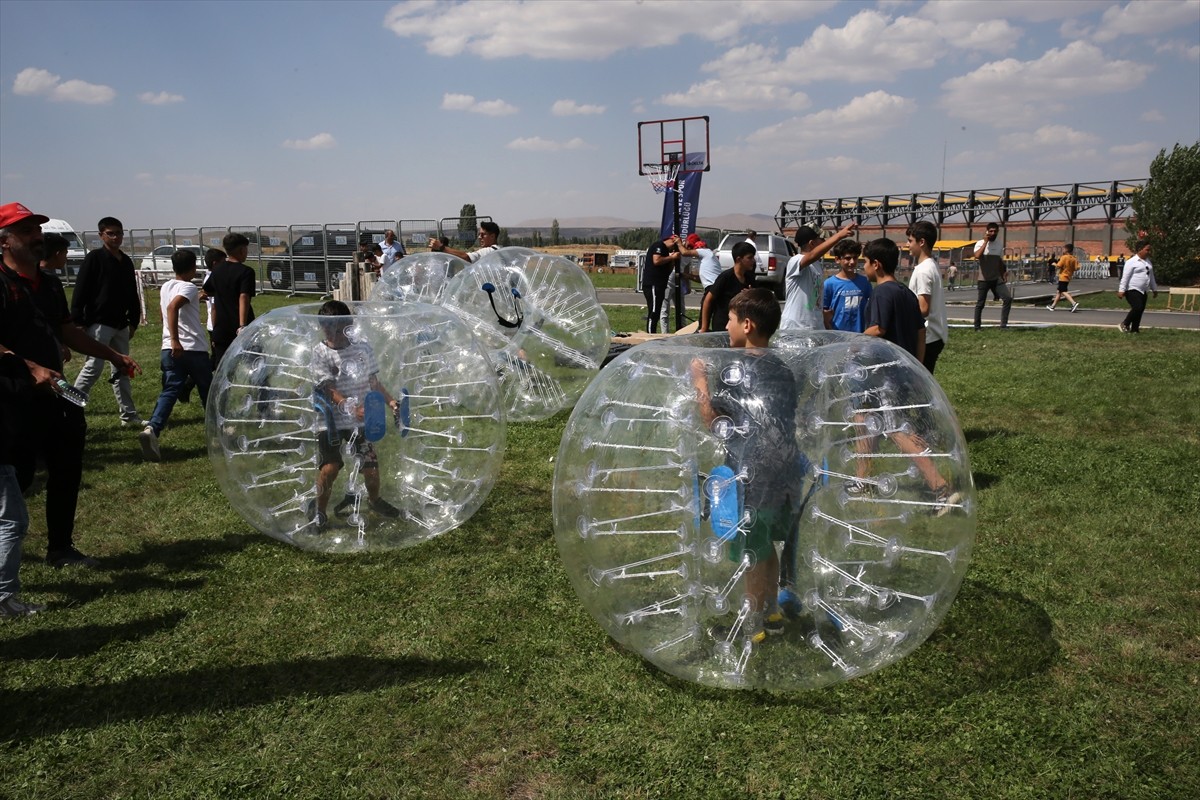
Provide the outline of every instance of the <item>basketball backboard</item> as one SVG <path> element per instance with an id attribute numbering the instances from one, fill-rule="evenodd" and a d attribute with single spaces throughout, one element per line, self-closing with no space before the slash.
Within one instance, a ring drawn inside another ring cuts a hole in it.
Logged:
<path id="1" fill-rule="evenodd" d="M 678 164 L 678 173 L 706 172 L 710 170 L 709 116 L 669 119 L 638 122 L 638 175 L 644 175 L 662 170 L 664 166 Z"/>

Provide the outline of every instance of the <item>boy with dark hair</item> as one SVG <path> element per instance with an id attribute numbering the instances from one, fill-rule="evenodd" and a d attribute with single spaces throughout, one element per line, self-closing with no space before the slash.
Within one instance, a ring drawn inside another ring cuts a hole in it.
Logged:
<path id="1" fill-rule="evenodd" d="M 162 286 L 160 300 L 163 328 L 160 362 L 163 375 L 163 387 L 150 420 L 139 435 L 143 458 L 158 462 L 161 458 L 159 439 L 176 402 L 184 391 L 189 378 L 198 389 L 202 406 L 206 404 L 212 377 L 212 363 L 208 355 L 207 338 L 200 320 L 199 305 L 199 290 L 193 282 L 197 273 L 196 253 L 190 250 L 177 250 L 171 255 L 175 277 Z"/>
<path id="2" fill-rule="evenodd" d="M 871 294 L 870 281 L 856 272 L 858 259 L 862 250 L 860 243 L 849 239 L 841 239 L 830 250 L 840 271 L 825 280 L 822 295 L 822 305 L 825 329 L 862 333 L 864 329 L 863 316 L 864 307 Z"/>
<path id="3" fill-rule="evenodd" d="M 400 515 L 399 510 L 381 498 L 377 455 L 372 444 L 366 440 L 362 426 L 364 415 L 364 401 L 368 391 L 380 392 L 394 413 L 400 406 L 378 379 L 378 367 L 372 347 L 365 341 L 352 341 L 345 332 L 353 323 L 352 312 L 344 302 L 332 300 L 323 304 L 318 312 L 324 339 L 315 346 L 313 354 L 314 391 L 316 403 L 331 409 L 333 428 L 328 428 L 318 436 L 319 470 L 316 482 L 317 495 L 306 506 L 307 516 L 319 532 L 328 524 L 326 511 L 333 485 L 343 465 L 342 446 L 359 461 L 361 474 L 367 489 L 370 508 L 382 516 L 394 519 Z M 356 498 L 348 493 L 334 510 L 339 513 L 350 509 Z"/>
<path id="4" fill-rule="evenodd" d="M 746 511 L 729 545 L 728 560 L 745 564 L 745 594 L 749 605 L 740 611 L 741 622 L 733 627 L 714 625 L 709 632 L 712 638 L 729 642 L 737 633 L 758 644 L 768 635 L 783 633 L 784 619 L 778 605 L 780 562 L 774 542 L 786 542 L 798 525 L 803 507 L 806 463 L 796 443 L 797 384 L 792 370 L 768 348 L 769 339 L 777 330 L 781 317 L 779 305 L 770 289 L 747 288 L 730 301 L 727 326 L 731 348 L 742 349 L 741 370 L 723 369 L 711 388 L 708 364 L 701 358 L 693 359 L 690 369 L 701 417 L 709 427 L 720 417 L 732 421 L 732 435 L 722 439 L 727 464 L 742 485 L 742 502 Z M 785 547 L 785 561 L 793 554 Z"/>
<path id="5" fill-rule="evenodd" d="M 910 225 L 907 232 L 909 254 L 915 266 L 909 281 L 909 289 L 916 295 L 921 314 L 927 320 L 924 335 L 925 348 L 922 362 L 931 374 L 948 338 L 948 324 L 940 271 L 931 251 L 938 239 L 938 229 L 930 222 L 923 220 Z"/>
<path id="6" fill-rule="evenodd" d="M 883 338 L 896 344 L 923 362 L 925 346 L 923 331 L 925 325 L 916 296 L 907 288 L 893 277 L 899 261 L 899 250 L 896 243 L 885 237 L 868 243 L 864 249 L 865 272 L 868 279 L 875 284 L 870 300 L 867 304 L 864 334 Z"/>
<path id="7" fill-rule="evenodd" d="M 1078 270 L 1079 264 L 1073 253 L 1074 247 L 1073 243 L 1066 243 L 1064 247 L 1064 255 L 1059 258 L 1057 263 L 1058 275 L 1058 282 L 1055 297 L 1047 307 L 1050 311 L 1056 310 L 1057 301 L 1062 298 L 1066 298 L 1072 305 L 1070 311 L 1073 313 L 1077 311 L 1079 305 L 1070 294 L 1068 290 L 1069 283 L 1074 272 Z"/>
<path id="8" fill-rule="evenodd" d="M 975 331 L 980 330 L 982 322 L 982 312 L 986 304 L 988 292 L 992 293 L 995 299 L 1000 300 L 1002 304 L 1000 328 L 1007 328 L 1012 302 L 1012 294 L 1007 284 L 1007 274 L 1002 245 L 998 240 L 999 225 L 995 221 L 986 224 L 984 237 L 975 244 L 973 254 L 979 264 L 979 277 L 977 281 L 977 302 L 975 307 L 974 326 Z"/>
<path id="9" fill-rule="evenodd" d="M 1152 248 L 1151 242 L 1147 239 L 1138 239 L 1134 247 L 1135 253 L 1126 263 L 1121 276 L 1117 296 L 1126 300 L 1131 309 L 1120 325 L 1120 331 L 1127 333 L 1139 333 L 1141 320 L 1146 304 L 1146 292 L 1151 290 L 1156 298 L 1158 291 L 1152 264 L 1149 259 Z"/>
<path id="10" fill-rule="evenodd" d="M 113 217 L 103 217 L 97 224 L 104 246 L 88 252 L 77 275 L 71 303 L 71 318 L 86 330 L 90 337 L 123 355 L 129 354 L 131 340 L 142 318 L 142 311 L 138 291 L 136 271 L 130 257 L 121 250 L 124 234 L 123 223 Z M 111 382 L 118 405 L 122 425 L 145 425 L 133 402 L 129 375 L 122 372 L 113 364 Z M 103 373 L 105 359 L 91 355 L 84 364 L 74 383 L 75 388 L 88 394 Z"/>
<path id="11" fill-rule="evenodd" d="M 755 286 L 756 278 L 757 252 L 754 246 L 747 242 L 739 242 L 733 246 L 731 253 L 734 264 L 733 268 L 723 271 L 705 292 L 702 302 L 698 332 L 711 332 L 726 329 L 730 303 L 741 291 Z"/>
<path id="12" fill-rule="evenodd" d="M 894 274 L 899 261 L 899 249 L 895 242 L 883 237 L 868 243 L 864 249 L 867 277 L 877 285 L 868 305 L 865 334 L 885 339 L 901 347 L 924 364 L 925 347 L 924 320 L 918 300 L 914 293 L 895 279 Z M 933 460 L 926 456 L 928 445 L 916 434 L 904 431 L 895 431 L 887 434 L 900 450 L 911 458 L 933 494 L 935 513 L 940 517 L 961 502 L 961 496 L 951 491 L 948 483 L 938 472 Z M 851 494 L 860 494 L 871 489 L 862 481 L 850 481 L 845 489 Z M 859 459 L 859 478 L 864 478 L 869 468 L 867 460 Z M 873 446 L 870 441 L 860 440 L 857 446 L 860 452 L 869 452 Z M 931 233 L 917 229 L 922 241 Z"/>
<path id="13" fill-rule="evenodd" d="M 224 237 L 222 243 L 227 259 L 212 268 L 204 283 L 204 292 L 214 300 L 212 334 L 212 365 L 215 370 L 224 354 L 229 348 L 240 331 L 254 320 L 255 316 L 251 301 L 256 292 L 256 276 L 254 270 L 243 263 L 248 255 L 249 241 L 245 235 L 232 231 Z"/>
<path id="14" fill-rule="evenodd" d="M 788 261 L 785 277 L 785 300 L 782 325 L 783 329 L 820 330 L 825 328 L 820 299 L 823 276 L 821 260 L 825 253 L 856 230 L 857 224 L 852 222 L 827 239 L 822 239 L 820 233 L 810 227 L 804 226 L 797 229 L 795 240 L 800 252 Z"/>
<path id="15" fill-rule="evenodd" d="M 479 249 L 469 252 L 447 247 L 448 238 L 444 237 L 430 240 L 430 249 L 434 252 L 445 252 L 472 263 L 477 261 L 484 256 L 499 249 L 498 240 L 500 229 L 499 225 L 493 221 L 486 220 L 479 223 L 477 238 L 479 245 Z"/>

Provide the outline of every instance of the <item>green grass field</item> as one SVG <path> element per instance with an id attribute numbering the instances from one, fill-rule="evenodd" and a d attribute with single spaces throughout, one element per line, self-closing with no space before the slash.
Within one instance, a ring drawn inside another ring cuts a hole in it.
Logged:
<path id="1" fill-rule="evenodd" d="M 979 494 L 978 537 L 968 576 L 943 626 L 907 660 L 833 689 L 787 696 L 705 689 L 666 676 L 611 642 L 577 601 L 552 542 L 552 464 L 567 413 L 543 423 L 511 425 L 503 475 L 482 510 L 461 528 L 415 548 L 387 554 L 329 557 L 300 552 L 248 529 L 219 492 L 204 447 L 200 404 L 179 405 L 162 439 L 163 463 L 143 463 L 133 430 L 119 428 L 112 395 L 99 383 L 89 410 L 89 448 L 76 539 L 80 548 L 103 559 L 104 569 L 55 571 L 44 566 L 44 496 L 35 497 L 22 575 L 27 598 L 52 605 L 44 615 L 0 624 L 0 798 L 774 798 L 1187 798 L 1200 796 L 1200 547 L 1200 340 L 1194 332 L 1147 330 L 1138 336 L 1074 327 L 954 335 L 937 369 L 965 432 Z M 133 340 L 146 374 L 134 382 L 139 410 L 148 416 L 159 386 L 155 324 Z M 628 329 L 638 310 L 613 312 L 614 327 Z M 259 314 L 286 299 L 259 297 Z"/>

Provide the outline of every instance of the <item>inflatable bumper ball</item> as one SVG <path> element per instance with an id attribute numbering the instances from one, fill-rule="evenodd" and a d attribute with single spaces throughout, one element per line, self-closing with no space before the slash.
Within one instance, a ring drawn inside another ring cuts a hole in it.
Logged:
<path id="1" fill-rule="evenodd" d="M 488 254 L 452 278 L 443 296 L 443 305 L 460 315 L 483 342 L 501 379 L 506 415 L 509 421 L 530 421 L 543 419 L 572 406 L 598 371 L 609 350 L 611 336 L 608 320 L 588 276 L 575 264 L 563 258 L 511 246 Z"/>
<path id="2" fill-rule="evenodd" d="M 277 309 L 256 320 L 241 333 L 218 366 L 205 418 L 209 455 L 224 495 L 249 524 L 263 533 L 305 549 L 329 552 L 398 548 L 418 543 L 458 526 L 477 510 L 495 484 L 505 449 L 505 427 L 496 374 L 472 332 L 447 310 L 433 305 L 359 302 L 343 305 L 350 315 L 320 314 L 321 305 L 306 305 Z"/>
<path id="3" fill-rule="evenodd" d="M 965 444 L 952 409 L 938 385 L 917 361 L 887 342 L 844 333 L 780 334 L 768 350 L 730 349 L 725 333 L 674 337 L 634 347 L 606 367 L 580 398 L 567 424 L 558 455 L 553 500 L 556 539 L 570 578 L 586 608 L 613 638 L 674 676 L 714 686 L 789 691 L 822 687 L 871 672 L 908 654 L 929 636 L 946 613 L 967 568 L 975 533 L 974 491 Z"/>
<path id="4" fill-rule="evenodd" d="M 464 268 L 467 262 L 451 254 L 440 252 L 428 252 L 410 255 L 398 260 L 382 271 L 371 292 L 370 301 L 421 302 L 438 305 L 444 290 L 450 279 Z"/>

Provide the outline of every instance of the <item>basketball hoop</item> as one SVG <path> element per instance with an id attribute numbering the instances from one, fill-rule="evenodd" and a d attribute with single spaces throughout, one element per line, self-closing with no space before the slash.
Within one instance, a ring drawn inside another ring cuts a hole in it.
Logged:
<path id="1" fill-rule="evenodd" d="M 644 174 L 648 177 L 649 183 L 657 194 L 662 194 L 668 189 L 673 189 L 681 164 L 678 160 L 669 163 L 659 164 L 648 163 L 643 165 Z"/>

